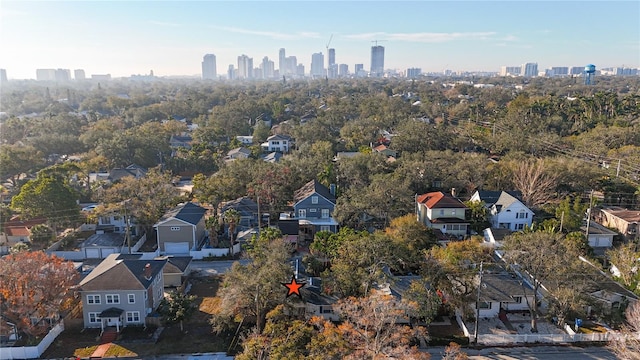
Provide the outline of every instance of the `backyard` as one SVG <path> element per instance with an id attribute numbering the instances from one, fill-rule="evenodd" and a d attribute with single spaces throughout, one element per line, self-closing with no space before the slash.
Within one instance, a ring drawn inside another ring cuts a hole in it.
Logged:
<path id="1" fill-rule="evenodd" d="M 192 285 L 190 293 L 197 296 L 196 303 L 198 310 L 189 321 L 185 321 L 184 325 L 185 333 L 181 332 L 179 324 L 168 325 L 161 333 L 159 340 L 155 343 L 150 339 L 156 329 L 152 326 L 146 329 L 133 327 L 125 328 L 118 339 L 105 353 L 104 357 L 147 356 L 176 353 L 226 352 L 231 338 L 213 334 L 209 322 L 210 314 L 215 310 L 217 302 L 215 297 L 221 279 L 216 277 L 190 279 Z M 76 329 L 66 329 L 54 342 L 42 356 L 44 358 L 90 357 L 100 344 L 98 337 L 100 329 Z"/>

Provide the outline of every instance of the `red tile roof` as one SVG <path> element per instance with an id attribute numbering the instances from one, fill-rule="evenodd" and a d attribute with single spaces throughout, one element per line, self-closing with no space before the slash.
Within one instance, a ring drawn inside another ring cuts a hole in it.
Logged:
<path id="1" fill-rule="evenodd" d="M 459 200 L 449 195 L 445 194 L 441 192 L 430 192 L 422 195 L 418 195 L 416 200 L 417 202 L 425 205 L 426 207 L 431 209 L 436 208 L 466 208 L 466 206 Z"/>
<path id="2" fill-rule="evenodd" d="M 30 232 L 26 226 L 11 226 L 5 228 L 5 233 L 9 236 L 30 236 Z"/>

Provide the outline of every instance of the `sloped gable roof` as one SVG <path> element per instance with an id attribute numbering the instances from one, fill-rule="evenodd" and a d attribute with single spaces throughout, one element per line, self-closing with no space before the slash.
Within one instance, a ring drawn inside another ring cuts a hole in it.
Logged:
<path id="1" fill-rule="evenodd" d="M 208 210 L 204 208 L 191 202 L 187 202 L 176 207 L 167 212 L 159 221 L 157 224 L 160 224 L 172 218 L 181 220 L 185 222 L 193 225 L 197 225 L 207 211 Z"/>
<path id="2" fill-rule="evenodd" d="M 417 202 L 425 205 L 426 207 L 431 209 L 436 208 L 467 208 L 460 200 L 453 197 L 442 192 L 431 192 L 425 194 L 419 195 L 416 200 Z"/>
<path id="3" fill-rule="evenodd" d="M 518 199 L 509 193 L 504 191 L 503 190 L 500 194 L 500 195 L 494 204 L 499 210 L 508 208 L 510 206 L 515 203 L 520 203 L 523 207 L 527 207 Z"/>
<path id="4" fill-rule="evenodd" d="M 273 135 L 267 138 L 267 141 L 291 141 L 292 139 L 290 136 L 282 134 L 275 134 L 277 135 Z"/>
<path id="5" fill-rule="evenodd" d="M 302 200 L 310 196 L 314 193 L 316 193 L 322 196 L 331 202 L 335 204 L 336 200 L 334 195 L 330 192 L 329 188 L 328 188 L 314 179 L 305 184 L 304 186 L 294 192 L 294 203 L 297 203 Z"/>
<path id="6" fill-rule="evenodd" d="M 511 190 L 509 191 L 497 191 L 481 190 L 477 190 L 478 196 L 482 202 L 483 201 L 489 207 L 496 203 L 502 194 L 502 193 L 506 193 L 512 196 L 521 201 L 522 195 L 520 191 Z"/>
<path id="7" fill-rule="evenodd" d="M 156 275 L 161 272 L 167 261 L 168 260 L 141 260 L 135 256 L 123 256 L 120 254 L 110 254 L 92 271 L 80 282 L 79 289 L 83 291 L 118 290 L 143 290 L 148 289 Z M 149 271 L 144 269 L 149 263 Z"/>

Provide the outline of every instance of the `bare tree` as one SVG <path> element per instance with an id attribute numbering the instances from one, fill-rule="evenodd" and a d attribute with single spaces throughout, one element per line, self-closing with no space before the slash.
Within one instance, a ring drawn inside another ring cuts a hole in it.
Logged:
<path id="1" fill-rule="evenodd" d="M 512 181 L 515 188 L 521 192 L 523 199 L 527 206 L 536 208 L 544 204 L 553 199 L 558 178 L 556 174 L 549 173 L 546 169 L 545 162 L 541 159 L 535 160 L 528 160 L 517 163 L 512 169 L 513 175 Z"/>
<path id="2" fill-rule="evenodd" d="M 612 340 L 609 344 L 609 348 L 621 359 L 632 360 L 640 360 L 640 302 L 636 302 L 627 309 L 626 314 L 626 323 L 619 335 Z"/>

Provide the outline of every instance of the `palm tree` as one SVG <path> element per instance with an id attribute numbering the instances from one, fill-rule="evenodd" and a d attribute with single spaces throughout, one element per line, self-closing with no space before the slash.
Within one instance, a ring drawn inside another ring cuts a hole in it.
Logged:
<path id="1" fill-rule="evenodd" d="M 218 245 L 218 236 L 217 238 L 219 224 L 219 220 L 217 215 L 212 215 L 206 219 L 205 224 L 206 227 L 209 231 L 209 245 L 213 247 L 217 247 Z"/>
<path id="2" fill-rule="evenodd" d="M 223 217 L 224 222 L 228 225 L 229 237 L 230 242 L 229 245 L 229 255 L 232 255 L 234 242 L 234 234 L 238 224 L 239 224 L 241 218 L 241 214 L 237 210 L 233 209 L 229 209 L 224 212 Z"/>

